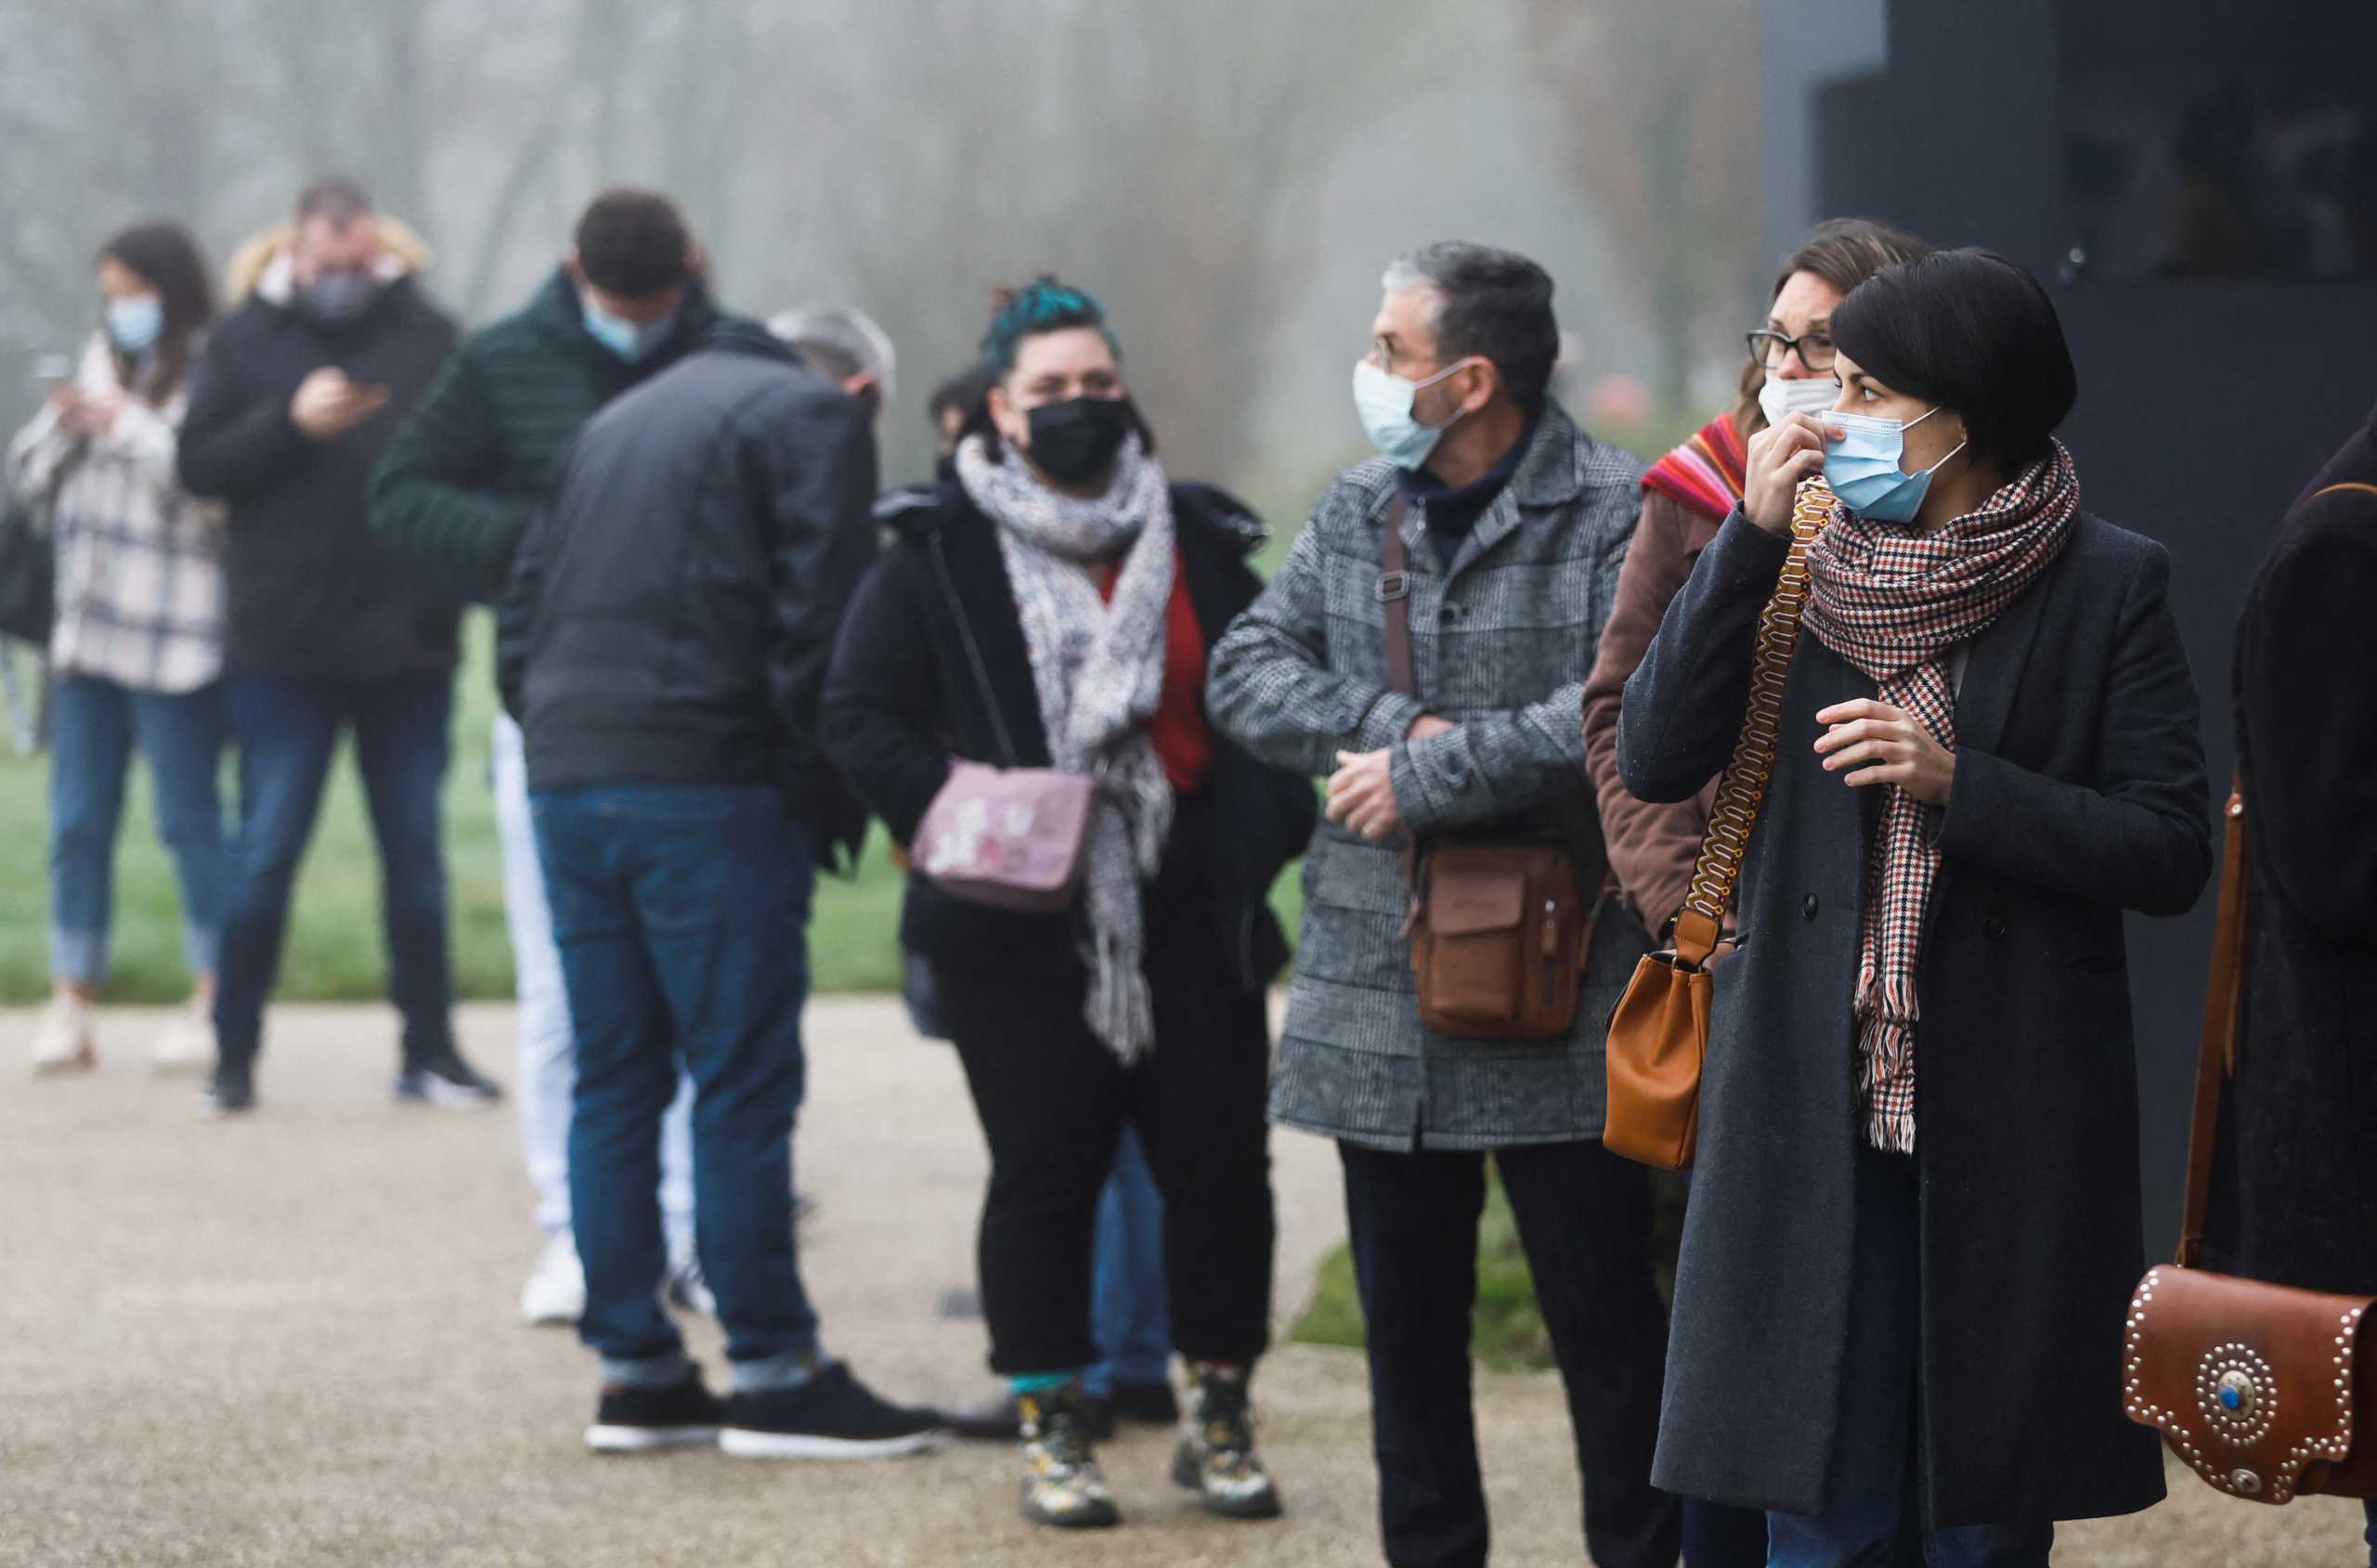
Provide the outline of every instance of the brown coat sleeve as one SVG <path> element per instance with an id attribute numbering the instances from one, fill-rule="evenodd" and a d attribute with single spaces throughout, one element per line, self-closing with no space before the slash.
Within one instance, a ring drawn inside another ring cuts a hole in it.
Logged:
<path id="1" fill-rule="evenodd" d="M 1669 604 L 1688 579 L 1700 550 L 1715 536 L 1718 526 L 1658 492 L 1645 492 L 1643 511 L 1617 580 L 1615 600 L 1582 699 L 1587 767 L 1594 786 L 1610 862 L 1625 898 L 1646 927 L 1656 933 L 1683 903 L 1705 830 L 1715 780 L 1695 800 L 1665 805 L 1641 802 L 1627 792 L 1617 774 L 1617 734 L 1624 688 L 1659 628 Z"/>

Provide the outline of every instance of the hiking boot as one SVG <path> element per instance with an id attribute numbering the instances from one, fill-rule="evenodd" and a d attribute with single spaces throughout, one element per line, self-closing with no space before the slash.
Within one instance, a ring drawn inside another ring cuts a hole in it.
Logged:
<path id="1" fill-rule="evenodd" d="M 598 1453 L 632 1453 L 713 1443 L 720 1435 L 722 1406 L 695 1370 L 676 1384 L 659 1387 L 604 1386 L 594 1423 L 586 1430 L 586 1445 Z"/>
<path id="2" fill-rule="evenodd" d="M 395 1084 L 395 1096 L 399 1102 L 429 1105 L 445 1108 L 481 1109 L 492 1108 L 502 1099 L 502 1090 L 472 1069 L 456 1049 L 450 1045 L 405 1063 Z"/>
<path id="3" fill-rule="evenodd" d="M 63 994 L 54 997 L 40 1015 L 31 1044 L 30 1056 L 32 1070 L 40 1077 L 94 1069 L 97 1063 L 91 1004 L 78 997 Z"/>
<path id="4" fill-rule="evenodd" d="M 891 1405 L 864 1387 L 844 1363 L 834 1362 L 818 1370 L 808 1381 L 793 1388 L 734 1393 L 727 1401 L 719 1442 L 723 1452 L 738 1458 L 849 1459 L 890 1458 L 918 1453 L 938 1446 L 942 1434 L 940 1418 L 935 1413 Z"/>
<path id="5" fill-rule="evenodd" d="M 1229 1519 L 1258 1520 L 1278 1518 L 1283 1510 L 1276 1488 L 1255 1452 L 1246 1371 L 1206 1367 L 1197 1369 L 1192 1420 L 1187 1425 L 1174 1461 L 1173 1479 L 1179 1485 L 1197 1494 L 1200 1506 L 1209 1512 Z"/>
<path id="6" fill-rule="evenodd" d="M 1026 1474 L 1021 1487 L 1020 1512 L 1031 1523 L 1059 1529 L 1108 1529 L 1122 1523 L 1120 1511 L 1098 1467 L 1079 1392 L 1071 1385 L 1019 1397 Z"/>

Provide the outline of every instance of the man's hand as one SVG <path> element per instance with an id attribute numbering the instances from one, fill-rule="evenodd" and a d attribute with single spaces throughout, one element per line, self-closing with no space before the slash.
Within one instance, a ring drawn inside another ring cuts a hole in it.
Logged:
<path id="1" fill-rule="evenodd" d="M 337 437 L 378 412 L 387 402 L 390 395 L 385 387 L 365 386 L 350 382 L 344 371 L 335 367 L 323 367 L 308 374 L 297 390 L 289 408 L 292 423 L 310 440 L 324 441 Z"/>
<path id="2" fill-rule="evenodd" d="M 1329 818 L 1370 841 L 1383 840 L 1398 831 L 1402 824 L 1390 780 L 1390 752 L 1384 749 L 1365 753 L 1337 752 L 1340 768 L 1329 780 L 1325 810 Z"/>
<path id="3" fill-rule="evenodd" d="M 1753 436 L 1748 444 L 1742 510 L 1751 523 L 1773 535 L 1788 536 L 1799 484 L 1822 473 L 1827 427 L 1815 416 L 1794 411 L 1782 421 Z"/>
<path id="4" fill-rule="evenodd" d="M 1413 721 L 1407 733 L 1407 742 L 1422 740 L 1449 732 L 1458 726 L 1436 716 L 1424 714 Z"/>
<path id="5" fill-rule="evenodd" d="M 1943 808 L 1949 799 L 1955 768 L 1955 753 L 1942 746 L 1920 722 L 1905 711 L 1876 701 L 1862 699 L 1823 709 L 1815 718 L 1829 729 L 1813 745 L 1828 772 L 1853 768 L 1844 781 L 1851 787 L 1893 783 L 1925 804 Z"/>

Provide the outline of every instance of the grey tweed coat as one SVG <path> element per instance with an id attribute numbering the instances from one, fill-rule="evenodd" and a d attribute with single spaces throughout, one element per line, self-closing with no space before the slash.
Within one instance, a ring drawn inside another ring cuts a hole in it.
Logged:
<path id="1" fill-rule="evenodd" d="M 1598 842 L 1598 823 L 1584 766 L 1580 699 L 1639 507 L 1639 461 L 1581 432 L 1556 403 L 1547 408 L 1510 484 L 1482 515 L 1447 572 L 1425 541 L 1423 508 L 1415 502 L 1406 519 L 1417 701 L 1388 690 L 1379 582 L 1381 535 L 1396 486 L 1392 466 L 1376 459 L 1349 469 L 1328 489 L 1268 589 L 1215 647 L 1207 689 L 1211 719 L 1263 761 L 1322 776 L 1335 770 L 1337 751 L 1392 750 L 1392 786 L 1404 820 L 1420 833 L 1514 822 Z M 1323 822 L 1305 860 L 1304 931 L 1271 1087 L 1273 1121 L 1378 1148 L 1463 1150 L 1599 1137 L 1604 1118 L 1605 1018 L 1649 939 L 1614 899 L 1601 912 L 1577 1022 L 1565 1040 L 1532 1043 L 1463 1041 L 1433 1034 L 1421 1024 L 1402 927 L 1407 908 L 1399 850 Z M 1423 711 L 1458 723 L 1453 732 L 1408 745 L 1403 736 Z"/>

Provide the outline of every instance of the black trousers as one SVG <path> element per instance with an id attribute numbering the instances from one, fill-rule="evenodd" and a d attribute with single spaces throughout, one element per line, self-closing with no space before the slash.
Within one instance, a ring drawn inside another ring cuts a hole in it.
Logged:
<path id="1" fill-rule="evenodd" d="M 1366 1326 L 1385 1557 L 1392 1568 L 1479 1568 L 1487 1562 L 1489 1534 L 1473 1420 L 1470 1346 L 1479 1222 L 1487 1189 L 1484 1154 L 1381 1151 L 1341 1142 L 1352 1248 Z M 1500 1149 L 1493 1157 L 1510 1199 L 1568 1399 L 1581 1472 L 1587 1549 L 1599 1568 L 1674 1568 L 1684 1542 L 1684 1505 L 1649 1484 L 1664 1376 L 1668 1319 L 1653 1280 L 1648 1173 L 1591 1141 Z M 1764 1562 L 1763 1518 L 1713 1508 L 1694 1520 L 1694 1568 Z"/>
<path id="2" fill-rule="evenodd" d="M 1263 993 L 1240 988 L 1229 957 L 1230 927 L 1205 888 L 1195 820 L 1184 818 L 1165 875 L 1148 901 L 1150 930 L 1145 966 L 1152 990 L 1156 1046 L 1126 1070 L 1083 1019 L 1086 976 L 1025 978 L 935 961 L 942 1015 L 963 1063 L 990 1148 L 993 1168 L 980 1230 L 979 1268 L 994 1370 L 1007 1376 L 1075 1371 L 1099 1360 L 1091 1330 L 1092 1255 L 1097 1206 L 1125 1123 L 1136 1127 L 1164 1204 L 1164 1253 L 1176 1351 L 1191 1359 L 1251 1364 L 1267 1345 L 1275 1228 L 1265 1114 L 1269 1050 Z"/>

